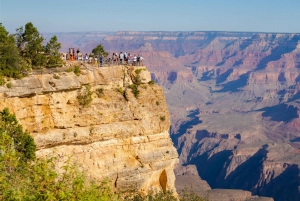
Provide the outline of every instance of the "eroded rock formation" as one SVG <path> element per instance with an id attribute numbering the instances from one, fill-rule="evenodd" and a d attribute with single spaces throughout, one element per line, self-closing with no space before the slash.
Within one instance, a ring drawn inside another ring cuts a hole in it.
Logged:
<path id="1" fill-rule="evenodd" d="M 139 94 L 136 98 L 128 86 L 133 84 L 132 78 L 137 76 L 136 68 L 123 66 L 118 66 L 95 68 L 87 66 L 81 69 L 81 73 L 79 77 L 72 73 L 62 72 L 53 74 L 31 75 L 20 80 L 11 80 L 12 88 L 0 87 L 0 108 L 8 107 L 11 112 L 15 113 L 20 122 L 33 136 L 37 145 L 37 157 L 58 157 L 58 167 L 70 157 L 90 176 L 99 181 L 108 178 L 114 187 L 123 191 L 130 190 L 139 190 L 146 193 L 151 191 L 166 190 L 176 191 L 173 184 L 175 179 L 173 169 L 178 160 L 177 154 L 168 132 L 170 125 L 170 117 L 162 90 L 158 85 L 151 85 L 147 83 L 152 79 L 146 67 L 140 67 L 139 78 L 143 84 L 138 86 Z M 87 86 L 91 86 L 92 98 L 90 105 L 79 105 L 78 96 L 85 90 L 89 90 Z"/>

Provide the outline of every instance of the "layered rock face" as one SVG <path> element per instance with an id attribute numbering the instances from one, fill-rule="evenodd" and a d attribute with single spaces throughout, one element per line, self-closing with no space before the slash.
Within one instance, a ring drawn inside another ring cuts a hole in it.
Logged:
<path id="1" fill-rule="evenodd" d="M 12 88 L 0 87 L 0 93 L 1 99 L 0 108 L 8 107 L 11 112 L 15 113 L 20 122 L 33 136 L 37 145 L 37 157 L 58 157 L 58 167 L 70 158 L 74 161 L 91 177 L 99 181 L 109 178 L 114 187 L 123 191 L 130 190 L 138 190 L 146 193 L 152 191 L 165 190 L 171 190 L 175 192 L 174 183 L 175 179 L 173 169 L 178 160 L 176 151 L 169 135 L 170 117 L 162 90 L 158 85 L 151 85 L 147 83 L 152 79 L 146 67 L 139 67 L 142 72 L 135 73 L 136 68 L 123 66 L 117 66 L 97 68 L 87 66 L 81 69 L 81 75 L 77 76 L 73 73 L 60 72 L 53 74 L 31 75 L 20 80 L 11 80 Z M 83 95 L 86 90 L 93 92 L 91 105 L 79 105 L 78 95 Z M 135 97 L 132 91 L 128 86 L 133 84 L 132 79 L 138 76 L 142 83 L 138 86 L 139 96 Z"/>

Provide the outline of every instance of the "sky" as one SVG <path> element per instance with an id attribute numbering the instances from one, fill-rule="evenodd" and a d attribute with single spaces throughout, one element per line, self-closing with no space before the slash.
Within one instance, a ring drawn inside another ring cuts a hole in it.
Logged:
<path id="1" fill-rule="evenodd" d="M 300 0 L 80 0 L 0 0 L 0 21 L 10 33 L 15 33 L 15 29 L 25 25 L 28 22 L 32 22 L 39 32 L 75 32 L 98 31 L 236 31 L 259 32 L 269 32 L 300 33 Z"/>

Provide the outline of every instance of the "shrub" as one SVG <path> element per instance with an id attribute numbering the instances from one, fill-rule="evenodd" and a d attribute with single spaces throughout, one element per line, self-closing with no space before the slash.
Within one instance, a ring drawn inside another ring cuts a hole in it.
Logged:
<path id="1" fill-rule="evenodd" d="M 122 95 L 126 101 L 128 101 L 128 97 L 127 99 L 126 94 L 125 90 L 124 90 L 120 87 L 119 87 L 115 89 L 116 91 L 117 92 L 121 94 L 122 94 Z"/>
<path id="2" fill-rule="evenodd" d="M 15 115 L 10 113 L 8 108 L 6 108 L 1 112 L 0 113 L 0 135 L 3 135 L 3 132 L 7 134 L 13 139 L 14 145 L 15 150 L 19 153 L 23 159 L 27 158 L 25 159 L 31 160 L 35 158 L 36 145 L 35 144 L 33 139 L 26 130 L 25 132 L 24 132 L 22 127 L 18 122 Z"/>
<path id="3" fill-rule="evenodd" d="M 6 82 L 3 76 L 0 76 L 0 86 L 3 86 Z"/>
<path id="4" fill-rule="evenodd" d="M 93 99 L 92 96 L 93 92 L 91 91 L 91 87 L 89 84 L 85 86 L 85 90 L 84 88 L 79 95 L 77 97 L 79 104 L 85 106 L 83 107 L 88 106 L 89 106 Z"/>
<path id="5" fill-rule="evenodd" d="M 141 72 L 142 71 L 146 69 L 138 68 L 140 69 L 136 69 L 135 72 L 138 76 Z"/>
<path id="6" fill-rule="evenodd" d="M 95 89 L 97 90 L 95 91 L 97 96 L 99 97 L 97 98 L 101 98 L 103 95 L 103 88 L 97 88 L 99 89 Z"/>
<path id="7" fill-rule="evenodd" d="M 6 84 L 7 88 L 12 88 L 13 84 L 12 86 L 12 82 L 11 84 L 10 82 Z"/>
<path id="8" fill-rule="evenodd" d="M 72 66 L 71 68 L 70 66 L 67 70 L 68 73 L 72 72 L 73 70 Z"/>
<path id="9" fill-rule="evenodd" d="M 134 84 L 132 84 L 128 86 L 132 91 L 135 97 L 138 98 L 139 94 L 138 85 Z"/>
<path id="10" fill-rule="evenodd" d="M 74 72 L 78 77 L 80 75 L 81 71 L 80 72 L 80 67 L 76 65 L 75 67 L 74 65 Z"/>
<path id="11" fill-rule="evenodd" d="M 154 82 L 156 81 L 152 80 L 147 83 L 150 85 L 154 85 L 156 83 Z"/>

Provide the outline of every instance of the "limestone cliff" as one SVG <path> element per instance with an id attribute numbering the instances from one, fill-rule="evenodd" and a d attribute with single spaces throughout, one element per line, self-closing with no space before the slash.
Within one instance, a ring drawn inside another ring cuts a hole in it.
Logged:
<path id="1" fill-rule="evenodd" d="M 151 85 L 147 83 L 151 78 L 150 74 L 145 67 L 138 67 L 143 70 L 137 75 L 136 67 L 115 66 L 99 68 L 87 67 L 81 69 L 81 73 L 78 77 L 73 73 L 62 72 L 43 74 L 34 74 L 19 80 L 11 80 L 12 87 L 0 86 L 0 108 L 8 107 L 10 111 L 15 113 L 20 122 L 33 136 L 37 145 L 37 157 L 44 157 L 58 156 L 59 166 L 71 156 L 88 175 L 98 180 L 109 179 L 115 187 L 121 190 L 139 190 L 146 193 L 150 191 L 164 190 L 171 190 L 175 191 L 174 184 L 175 179 L 173 169 L 178 160 L 176 151 L 169 136 L 170 119 L 168 110 L 162 90 L 158 85 Z M 87 89 L 86 85 L 91 87 L 93 100 L 89 106 L 80 105 L 77 96 Z M 138 75 L 142 83 L 138 86 L 139 96 L 135 97 L 129 86 Z"/>

